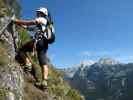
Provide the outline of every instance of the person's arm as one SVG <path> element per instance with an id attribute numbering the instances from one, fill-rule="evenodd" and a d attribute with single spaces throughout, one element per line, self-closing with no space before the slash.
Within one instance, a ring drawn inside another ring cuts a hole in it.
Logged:
<path id="1" fill-rule="evenodd" d="M 14 22 L 19 25 L 36 25 L 37 23 L 37 21 L 35 20 L 23 20 L 15 19 Z"/>

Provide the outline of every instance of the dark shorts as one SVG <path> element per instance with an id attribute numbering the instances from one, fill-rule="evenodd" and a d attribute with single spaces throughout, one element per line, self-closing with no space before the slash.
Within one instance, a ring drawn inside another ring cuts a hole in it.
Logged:
<path id="1" fill-rule="evenodd" d="M 36 49 L 39 63 L 42 67 L 42 65 L 47 65 L 49 62 L 49 60 L 47 56 L 48 43 L 46 39 L 42 39 L 38 41 L 36 45 Z M 32 52 L 33 51 L 33 47 L 34 41 L 35 40 L 30 41 L 23 46 L 21 46 L 23 47 L 19 49 L 19 52 L 24 52 L 24 53 L 28 52 Z"/>
<path id="2" fill-rule="evenodd" d="M 38 52 L 37 52 L 39 63 L 41 66 L 44 65 L 48 65 L 49 61 L 47 55 L 47 51 L 46 50 L 42 50 Z"/>
<path id="3" fill-rule="evenodd" d="M 47 40 L 43 39 L 41 41 L 40 39 L 37 43 L 36 48 L 39 62 L 41 66 L 43 65 L 47 65 L 49 62 L 49 60 L 47 56 L 48 43 Z"/>

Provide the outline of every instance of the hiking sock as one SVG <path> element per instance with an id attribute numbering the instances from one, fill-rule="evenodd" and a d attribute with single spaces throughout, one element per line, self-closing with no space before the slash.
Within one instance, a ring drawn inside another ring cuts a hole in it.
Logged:
<path id="1" fill-rule="evenodd" d="M 28 64 L 26 64 L 24 68 L 26 72 L 27 70 L 29 73 L 32 69 L 32 64 L 30 63 Z"/>

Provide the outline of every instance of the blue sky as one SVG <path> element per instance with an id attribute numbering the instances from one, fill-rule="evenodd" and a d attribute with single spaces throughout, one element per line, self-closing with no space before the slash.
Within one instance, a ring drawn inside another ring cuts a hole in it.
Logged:
<path id="1" fill-rule="evenodd" d="M 22 10 L 21 17 L 24 19 L 31 19 L 35 18 L 35 10 L 39 7 L 48 7 L 49 11 L 50 11 L 53 18 L 55 24 L 56 34 L 56 42 L 53 44 L 49 46 L 48 54 L 52 61 L 54 65 L 55 65 L 60 68 L 61 67 L 70 67 L 71 65 L 79 63 L 84 60 L 92 60 L 96 61 L 101 58 L 105 57 L 109 57 L 114 58 L 122 62 L 133 62 L 133 5 L 133 1 L 131 0 L 20 0 L 21 6 L 22 6 Z"/>

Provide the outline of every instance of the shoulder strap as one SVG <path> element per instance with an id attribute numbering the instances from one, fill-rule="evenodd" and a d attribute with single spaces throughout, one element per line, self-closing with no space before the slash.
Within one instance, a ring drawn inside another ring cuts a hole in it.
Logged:
<path id="1" fill-rule="evenodd" d="M 48 15 L 44 17 L 47 19 L 48 22 L 48 25 L 53 24 L 53 21 L 50 13 L 48 13 Z"/>

